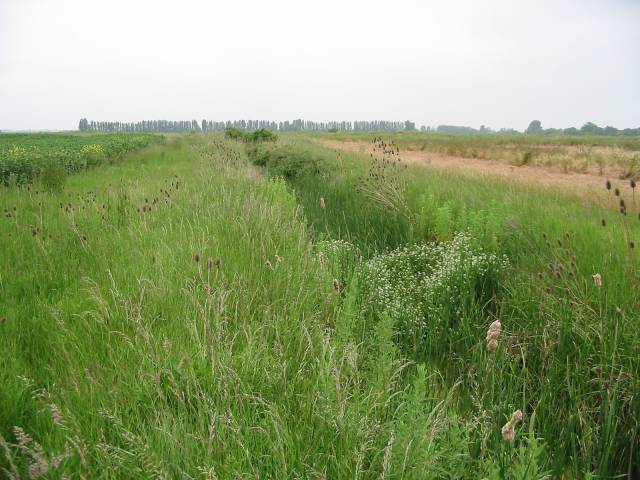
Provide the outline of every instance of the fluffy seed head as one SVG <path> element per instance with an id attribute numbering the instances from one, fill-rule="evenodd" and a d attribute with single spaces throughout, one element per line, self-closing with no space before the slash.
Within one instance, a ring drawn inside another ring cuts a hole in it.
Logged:
<path id="1" fill-rule="evenodd" d="M 501 322 L 498 320 L 494 320 L 496 321 L 492 322 L 487 331 L 486 339 L 487 341 L 487 348 L 491 354 L 497 350 L 499 337 L 501 332 Z"/>
<path id="2" fill-rule="evenodd" d="M 593 280 L 596 287 L 601 287 L 602 285 L 602 281 L 601 274 L 599 273 L 595 273 L 597 274 L 592 275 Z"/>
<path id="3" fill-rule="evenodd" d="M 502 427 L 501 431 L 503 439 L 507 442 L 512 443 L 515 439 L 515 428 L 522 420 L 523 416 L 522 412 L 518 408 L 512 415 L 511 419 Z"/>

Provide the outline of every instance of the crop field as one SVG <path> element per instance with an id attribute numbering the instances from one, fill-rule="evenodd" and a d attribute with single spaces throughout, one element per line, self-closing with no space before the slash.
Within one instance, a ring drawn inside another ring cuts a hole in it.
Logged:
<path id="1" fill-rule="evenodd" d="M 640 149 L 637 137 L 448 136 L 438 134 L 258 133 L 224 133 L 0 135 L 0 353 L 0 478 L 371 479 L 450 479 L 637 478 L 640 474 L 640 196 L 635 193 Z M 599 191 L 587 197 L 542 181 L 514 182 L 505 177 L 465 175 L 429 162 L 407 161 L 415 151 L 555 171 L 579 180 L 589 173 Z"/>
<path id="2" fill-rule="evenodd" d="M 123 135 L 125 134 L 93 135 L 61 134 L 1 134 L 0 139 L 0 183 L 9 184 L 28 184 L 45 172 L 47 179 L 53 180 L 67 173 L 75 173 L 90 167 L 115 160 L 128 152 L 162 140 L 162 137 L 145 134 Z"/>

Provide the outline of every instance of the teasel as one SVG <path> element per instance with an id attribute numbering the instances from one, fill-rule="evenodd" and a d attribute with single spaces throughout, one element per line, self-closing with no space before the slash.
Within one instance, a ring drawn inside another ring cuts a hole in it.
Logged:
<path id="1" fill-rule="evenodd" d="M 491 323 L 488 329 L 486 337 L 487 343 L 487 348 L 492 355 L 497 349 L 499 337 L 501 332 L 501 323 L 499 319 Z"/>
<path id="2" fill-rule="evenodd" d="M 510 420 L 502 427 L 501 431 L 503 439 L 507 442 L 512 443 L 515 439 L 515 426 L 522 421 L 523 417 L 521 410 L 517 409 L 512 415 Z"/>
<path id="3" fill-rule="evenodd" d="M 616 187 L 614 191 L 615 196 L 619 196 L 620 195 L 620 191 L 619 188 Z"/>
<path id="4" fill-rule="evenodd" d="M 211 270 L 211 269 L 213 265 L 213 259 L 210 257 L 209 257 L 206 262 L 206 266 L 207 270 Z"/>
<path id="5" fill-rule="evenodd" d="M 193 258 L 196 263 L 199 263 L 200 259 L 200 258 L 199 254 L 195 254 Z"/>
<path id="6" fill-rule="evenodd" d="M 612 186 L 611 182 L 609 181 L 611 180 L 607 180 L 606 183 L 606 188 L 607 190 L 611 190 Z"/>
<path id="7" fill-rule="evenodd" d="M 333 287 L 336 292 L 339 293 L 341 292 L 341 286 L 339 282 L 335 277 L 333 280 Z"/>

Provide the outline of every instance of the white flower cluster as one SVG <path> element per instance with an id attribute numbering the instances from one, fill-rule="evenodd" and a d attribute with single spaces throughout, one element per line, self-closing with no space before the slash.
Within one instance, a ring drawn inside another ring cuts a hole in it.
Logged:
<path id="1" fill-rule="evenodd" d="M 422 336 L 428 329 L 433 335 L 449 325 L 449 318 L 461 316 L 462 306 L 478 299 L 483 300 L 494 293 L 499 273 L 507 266 L 507 260 L 475 249 L 468 233 L 458 233 L 450 242 L 420 244 L 402 247 L 389 253 L 377 256 L 364 264 L 362 275 L 365 287 L 365 302 L 377 313 L 385 313 L 391 317 L 399 331 L 412 336 Z"/>

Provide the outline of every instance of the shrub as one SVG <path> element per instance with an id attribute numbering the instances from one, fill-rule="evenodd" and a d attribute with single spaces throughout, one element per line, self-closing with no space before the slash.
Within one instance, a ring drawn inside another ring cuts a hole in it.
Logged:
<path id="1" fill-rule="evenodd" d="M 227 128 L 225 131 L 225 137 L 230 139 L 244 141 L 246 137 L 246 133 L 241 130 L 236 128 L 230 127 L 232 128 Z"/>

